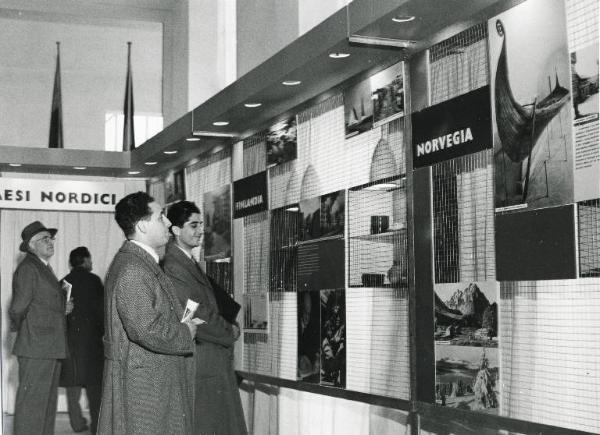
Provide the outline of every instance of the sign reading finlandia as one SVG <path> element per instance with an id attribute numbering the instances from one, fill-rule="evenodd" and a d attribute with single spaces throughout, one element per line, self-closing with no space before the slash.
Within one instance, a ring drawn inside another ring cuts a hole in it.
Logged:
<path id="1" fill-rule="evenodd" d="M 48 180 L 8 178 L 0 177 L 0 208 L 13 209 L 59 210 L 74 211 L 114 212 L 115 205 L 124 195 L 125 190 L 123 182 L 99 182 L 63 180 Z"/>

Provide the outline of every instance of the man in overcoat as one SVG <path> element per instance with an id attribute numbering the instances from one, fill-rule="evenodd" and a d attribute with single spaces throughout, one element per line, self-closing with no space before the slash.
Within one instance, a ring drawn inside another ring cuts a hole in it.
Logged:
<path id="1" fill-rule="evenodd" d="M 72 309 L 72 303 L 67 303 L 65 295 L 57 279 L 48 262 L 54 253 L 54 239 L 57 229 L 47 228 L 38 220 L 24 227 L 21 235 L 22 239 L 19 249 L 27 254 L 17 267 L 13 275 L 13 295 L 9 310 L 12 331 L 18 332 L 12 353 L 18 358 L 19 368 L 19 383 L 16 398 L 13 434 L 18 435 L 49 435 L 54 433 L 60 371 L 60 362 L 67 354 L 65 315 Z"/>
<path id="2" fill-rule="evenodd" d="M 123 435 L 170 435 L 191 434 L 192 404 L 186 372 L 186 355 L 193 354 L 196 326 L 192 322 L 180 323 L 183 313 L 171 282 L 159 266 L 157 250 L 166 244 L 170 224 L 153 198 L 142 191 L 125 196 L 116 206 L 115 218 L 127 238 L 110 265 L 105 282 L 105 337 L 104 341 L 105 363 L 102 398 L 98 430 L 98 434 Z"/>
<path id="3" fill-rule="evenodd" d="M 103 298 L 104 289 L 100 278 L 91 272 L 92 268 L 92 259 L 89 251 L 86 247 L 82 246 L 72 250 L 69 256 L 69 262 L 71 266 L 71 272 L 62 279 L 72 285 L 71 295 L 74 303 L 74 309 L 67 317 L 67 339 L 69 351 L 67 358 L 63 361 L 60 381 L 59 385 L 66 388 L 68 410 L 71 427 L 76 432 L 81 432 L 88 429 L 87 423 L 84 417 L 79 402 L 83 386 L 85 390 L 89 406 L 91 422 L 89 428 L 92 434 L 96 433 L 100 405 L 103 364 L 104 360 L 102 338 L 104 333 Z"/>
<path id="4" fill-rule="evenodd" d="M 193 258 L 192 249 L 199 246 L 202 240 L 203 228 L 200 212 L 194 203 L 187 201 L 180 201 L 169 208 L 167 216 L 172 223 L 171 231 L 175 238 L 167 246 L 163 266 L 165 272 L 174 284 L 176 292 L 182 306 L 190 299 L 200 304 L 195 315 L 206 322 L 198 327 L 196 334 L 197 348 L 194 356 L 195 368 L 191 376 L 195 379 L 194 408 L 194 434 L 239 435 L 247 433 L 237 382 L 232 359 L 233 344 L 239 336 L 239 327 L 233 323 L 240 306 L 226 293 L 222 299 L 220 308 L 228 313 L 221 315 L 214 288 L 208 278 Z M 229 309 L 224 309 L 225 304 L 229 304 Z M 230 308 L 237 305 L 237 310 Z"/>

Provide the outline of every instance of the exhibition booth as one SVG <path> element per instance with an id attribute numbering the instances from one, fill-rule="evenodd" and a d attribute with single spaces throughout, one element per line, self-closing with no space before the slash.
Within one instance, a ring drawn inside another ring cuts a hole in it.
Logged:
<path id="1" fill-rule="evenodd" d="M 598 91 L 598 2 L 594 0 L 453 1 L 440 8 L 436 1 L 382 2 L 375 11 L 368 1 L 355 0 L 130 153 L 126 152 L 111 176 L 49 175 L 2 172 L 0 183 L 2 334 L 2 405 L 5 413 L 12 413 L 17 372 L 6 315 L 22 227 L 35 219 L 58 229 L 57 249 L 51 263 L 59 278 L 67 273 L 68 252 L 76 246 L 89 246 L 97 275 L 102 277 L 123 239 L 112 217 L 115 202 L 128 193 L 143 189 L 166 206 L 184 198 L 196 202 L 204 218 L 204 242 L 195 255 L 212 278 L 243 306 L 238 318 L 242 331 L 234 356 L 248 429 L 253 433 L 425 434 L 470 433 L 600 433 L 600 343 L 597 332 L 600 312 L 600 159 Z M 28 156 L 34 165 L 62 150 L 42 150 L 42 156 Z M 71 153 L 72 161 L 84 162 L 88 155 Z M 103 159 L 107 171 L 114 160 Z"/>

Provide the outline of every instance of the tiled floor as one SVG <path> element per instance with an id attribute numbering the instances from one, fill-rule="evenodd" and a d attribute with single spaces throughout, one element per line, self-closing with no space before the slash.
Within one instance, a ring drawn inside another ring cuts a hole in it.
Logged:
<path id="1" fill-rule="evenodd" d="M 67 413 L 58 413 L 57 415 L 55 429 L 55 435 L 70 435 L 75 433 L 71 429 Z M 3 428 L 2 435 L 12 435 L 13 423 L 13 416 L 4 414 L 3 419 Z M 78 434 L 87 435 L 92 434 L 87 430 L 86 432 L 81 432 Z"/>

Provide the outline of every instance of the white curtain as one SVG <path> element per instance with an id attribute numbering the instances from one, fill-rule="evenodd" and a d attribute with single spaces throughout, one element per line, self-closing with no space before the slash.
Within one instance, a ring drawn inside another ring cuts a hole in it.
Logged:
<path id="1" fill-rule="evenodd" d="M 79 246 L 86 246 L 91 251 L 95 273 L 103 279 L 112 258 L 124 240 L 122 233 L 115 221 L 113 213 L 65 212 L 30 210 L 1 210 L 0 215 L 0 228 L 1 240 L 0 266 L 1 276 L 0 285 L 2 316 L 2 394 L 3 412 L 14 413 L 14 402 L 18 378 L 18 368 L 17 359 L 11 353 L 16 334 L 9 331 L 8 310 L 12 295 L 12 273 L 24 256 L 18 249 L 21 240 L 21 230 L 28 224 L 36 220 L 40 221 L 46 226 L 58 229 L 54 255 L 49 261 L 59 280 L 69 272 L 68 257 L 71 250 Z M 62 388 L 59 402 L 59 410 L 65 410 L 64 391 Z"/>

